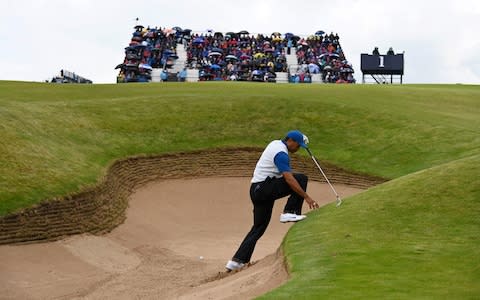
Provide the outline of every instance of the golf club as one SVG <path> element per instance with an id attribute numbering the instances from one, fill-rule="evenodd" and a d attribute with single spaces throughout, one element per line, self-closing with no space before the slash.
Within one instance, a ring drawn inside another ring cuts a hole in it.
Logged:
<path id="1" fill-rule="evenodd" d="M 341 199 L 332 185 L 322 169 L 317 161 L 309 149 L 310 148 L 305 148 L 318 168 L 322 174 L 328 184 L 332 190 L 336 197 L 337 204 L 336 205 L 337 207 L 341 205 L 342 201 Z"/>

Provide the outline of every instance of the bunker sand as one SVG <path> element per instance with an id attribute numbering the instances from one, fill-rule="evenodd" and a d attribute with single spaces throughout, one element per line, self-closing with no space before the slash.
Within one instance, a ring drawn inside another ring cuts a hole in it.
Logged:
<path id="1" fill-rule="evenodd" d="M 228 177 L 214 178 L 205 178 L 162 180 L 150 183 L 135 191 L 130 197 L 125 222 L 107 234 L 99 236 L 83 234 L 53 242 L 25 245 L 10 245 L 0 246 L 0 290 L 3 298 L 10 299 L 133 299 L 248 299 L 262 294 L 284 283 L 288 278 L 279 247 L 283 238 L 293 223 L 281 224 L 278 219 L 287 198 L 276 201 L 270 226 L 257 245 L 252 259 L 255 263 L 242 271 L 228 274 L 224 273 L 224 265 L 233 254 L 252 224 L 252 206 L 248 195 L 249 177 Z M 308 188 L 309 194 L 321 205 L 336 200 L 327 184 L 310 181 Z M 335 184 L 336 191 L 344 198 L 363 190 L 346 185 Z M 304 212 L 309 212 L 305 205 Z"/>

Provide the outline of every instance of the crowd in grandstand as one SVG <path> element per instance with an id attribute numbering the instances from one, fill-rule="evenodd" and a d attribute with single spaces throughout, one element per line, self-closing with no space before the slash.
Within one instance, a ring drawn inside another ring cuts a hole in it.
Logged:
<path id="1" fill-rule="evenodd" d="M 150 81 L 153 68 L 163 68 L 161 75 L 162 82 L 168 80 L 168 69 L 172 67 L 177 57 L 176 50 L 177 44 L 183 44 L 187 53 L 186 68 L 199 70 L 199 81 L 222 80 L 234 80 L 275 82 L 277 72 L 289 72 L 289 78 L 291 82 L 311 82 L 312 74 L 321 74 L 322 82 L 335 83 L 354 83 L 353 69 L 346 59 L 339 42 L 338 34 L 326 34 L 322 31 L 318 31 L 305 39 L 291 33 L 282 34 L 278 32 L 267 35 L 260 34 L 254 35 L 246 31 L 221 33 L 217 32 L 196 33 L 192 34 L 191 30 L 177 27 L 171 29 L 145 28 L 141 26 L 136 26 L 129 45 L 125 50 L 125 59 L 123 63 L 117 66 L 120 70 L 117 82 Z M 295 54 L 299 66 L 295 69 L 289 68 L 286 55 Z M 176 74 L 179 81 L 185 81 L 186 69 Z"/>
<path id="2" fill-rule="evenodd" d="M 256 36 L 252 35 L 245 31 L 237 33 L 229 32 L 224 35 L 220 33 L 205 35 L 194 34 L 187 45 L 187 65 L 191 68 L 196 68 L 200 70 L 200 80 L 238 80 L 261 81 L 275 81 L 276 72 L 287 72 L 286 58 L 283 50 L 284 46 L 284 40 L 278 35 L 265 36 L 260 34 Z"/>
<path id="3" fill-rule="evenodd" d="M 172 66 L 176 58 L 176 48 L 178 36 L 189 35 L 189 32 L 182 31 L 177 29 L 164 30 L 157 28 L 148 28 L 138 25 L 133 33 L 129 46 L 125 48 L 125 58 L 123 63 L 116 66 L 120 71 L 116 82 L 146 82 L 151 80 L 151 71 L 155 68 L 165 69 Z"/>
<path id="4" fill-rule="evenodd" d="M 309 76 L 312 74 L 321 74 L 323 82 L 332 83 L 355 83 L 353 76 L 354 71 L 351 64 L 346 59 L 340 44 L 338 34 L 326 34 L 322 31 L 319 31 L 305 39 L 303 37 L 296 45 L 296 51 L 299 67 L 298 75 Z"/>

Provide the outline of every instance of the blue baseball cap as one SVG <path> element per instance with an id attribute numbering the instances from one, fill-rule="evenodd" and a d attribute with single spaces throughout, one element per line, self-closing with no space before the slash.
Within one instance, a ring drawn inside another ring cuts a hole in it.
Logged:
<path id="1" fill-rule="evenodd" d="M 287 133 L 286 137 L 291 139 L 298 143 L 302 148 L 307 148 L 307 144 L 309 143 L 308 137 L 301 132 L 297 130 L 292 130 Z"/>

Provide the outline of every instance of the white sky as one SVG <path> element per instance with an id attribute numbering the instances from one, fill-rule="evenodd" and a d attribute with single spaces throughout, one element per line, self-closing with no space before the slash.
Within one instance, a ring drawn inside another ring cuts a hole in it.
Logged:
<path id="1" fill-rule="evenodd" d="M 480 28 L 480 1 L 476 0 L 412 0 L 396 1 L 374 0 L 253 0 L 232 1 L 208 0 L 195 1 L 183 0 L 61 0 L 0 0 L 0 80 L 44 81 L 58 74 L 61 69 L 72 71 L 97 83 L 114 83 L 118 72 L 113 68 L 124 60 L 124 48 L 129 44 L 136 16 L 140 19 L 139 24 L 152 26 L 171 27 L 177 26 L 199 31 L 209 29 L 221 32 L 247 30 L 251 32 L 270 34 L 275 31 L 309 35 L 318 30 L 338 33 L 347 59 L 354 65 L 356 81 L 361 82 L 360 53 L 370 53 L 376 45 L 383 54 L 392 46 L 396 53 L 405 51 L 405 83 L 480 83 L 480 39 L 477 32 Z"/>

